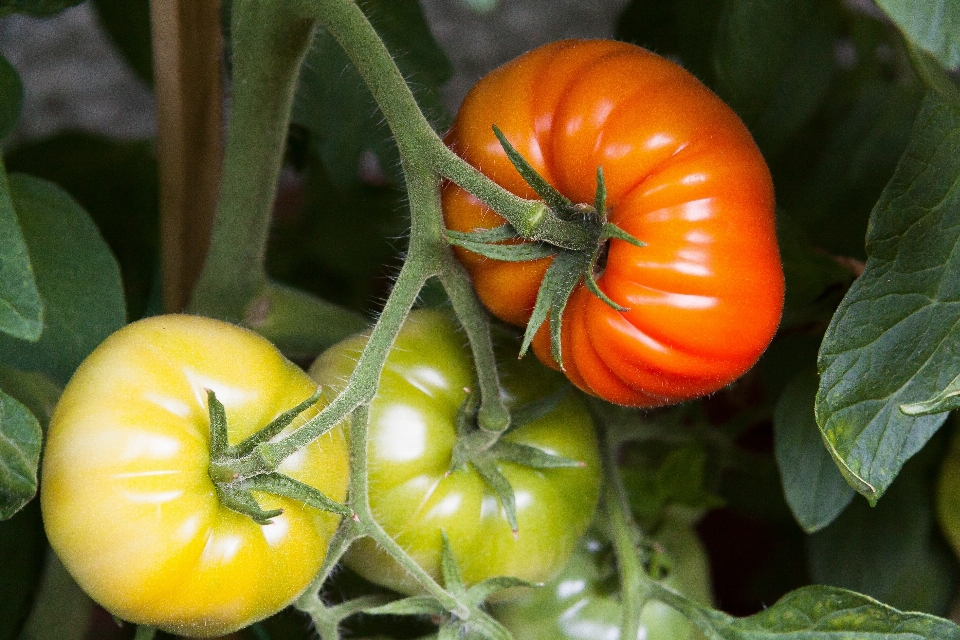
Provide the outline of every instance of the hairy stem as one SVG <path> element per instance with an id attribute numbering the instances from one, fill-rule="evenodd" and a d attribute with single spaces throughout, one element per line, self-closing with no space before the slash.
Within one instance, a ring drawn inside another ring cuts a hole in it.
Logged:
<path id="1" fill-rule="evenodd" d="M 544 203 L 520 198 L 491 181 L 448 148 L 433 129 L 419 108 L 412 93 L 390 54 L 356 2 L 349 0 L 301 0 L 305 11 L 315 16 L 320 23 L 341 45 L 371 91 L 393 133 L 401 155 L 406 161 L 426 164 L 432 171 L 456 183 L 477 197 L 512 224 L 517 231 L 530 239 L 547 241 L 565 248 L 580 249 L 596 242 L 582 226 L 559 219 Z"/>
<path id="2" fill-rule="evenodd" d="M 621 638 L 634 638 L 638 637 L 642 609 L 651 596 L 655 582 L 648 575 L 639 558 L 639 545 L 641 533 L 631 514 L 628 497 L 619 474 L 617 462 L 618 446 L 610 441 L 601 430 L 601 442 L 604 452 L 604 489 L 602 499 L 604 514 L 608 520 L 621 580 L 623 609 L 621 623 Z"/>
<path id="3" fill-rule="evenodd" d="M 232 7 L 233 69 L 233 100 L 225 151 L 223 175 L 211 246 L 189 308 L 194 311 L 236 322 L 243 320 L 248 303 L 268 284 L 263 266 L 272 207 L 284 152 L 292 103 L 301 64 L 311 42 L 315 22 L 291 11 L 287 2 L 263 2 L 259 0 L 235 0 Z"/>

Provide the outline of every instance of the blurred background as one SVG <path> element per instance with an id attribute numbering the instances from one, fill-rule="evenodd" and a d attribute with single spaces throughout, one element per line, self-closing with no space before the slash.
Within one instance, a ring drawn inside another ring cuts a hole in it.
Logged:
<path id="1" fill-rule="evenodd" d="M 20 73 L 24 84 L 24 112 L 17 129 L 4 143 L 8 147 L 61 130 L 80 130 L 129 139 L 153 136 L 155 126 L 154 105 L 150 89 L 128 66 L 98 19 L 95 5 L 87 1 L 50 18 L 40 19 L 16 15 L 0 20 L 0 51 Z M 453 114 L 469 88 L 489 70 L 536 46 L 561 38 L 613 37 L 616 18 L 628 0 L 421 0 L 421 5 L 433 34 L 453 65 L 453 73 L 442 89 L 445 107 Z"/>
<path id="2" fill-rule="evenodd" d="M 911 464 L 876 509 L 859 498 L 834 521 L 807 536 L 790 509 L 774 454 L 774 410 L 812 430 L 814 385 L 808 385 L 827 322 L 866 258 L 863 240 L 871 212 L 906 147 L 925 88 L 913 71 L 901 36 L 870 0 L 435 0 L 367 0 L 363 3 L 438 131 L 444 131 L 469 87 L 490 69 L 542 43 L 569 37 L 617 37 L 639 43 L 682 63 L 735 108 L 752 131 L 772 170 L 777 191 L 779 232 L 788 295 L 780 335 L 756 369 L 731 388 L 659 418 L 677 429 L 707 426 L 723 449 L 690 456 L 700 467 L 678 475 L 696 486 L 668 500 L 694 500 L 687 507 L 710 511 L 697 526 L 709 553 L 718 607 L 738 616 L 759 611 L 793 588 L 814 582 L 856 589 L 902 609 L 949 614 L 960 580 L 960 567 L 947 549 L 935 521 L 931 489 L 947 438 L 938 436 Z M 159 311 L 158 195 L 155 115 L 146 0 L 88 0 L 45 19 L 12 16 L 0 19 L 0 51 L 23 77 L 23 117 L 3 145 L 6 167 L 50 179 L 68 191 L 91 215 L 121 265 L 129 320 Z M 337 45 L 320 33 L 303 69 L 276 206 L 267 266 L 271 276 L 373 317 L 387 292 L 403 256 L 408 221 L 396 152 L 373 102 Z M 0 525 L 0 540 L 15 540 L 11 527 L 21 527 L 32 547 L 11 548 L 1 566 L 29 566 L 36 581 L 43 561 L 42 531 L 35 501 L 22 518 Z M 288 612 L 267 624 L 273 638 L 309 637 L 304 617 Z M 117 629 L 106 613 L 97 609 L 87 638 L 106 638 Z M 344 571 L 336 597 L 361 591 Z M 26 617 L 31 603 L 0 599 L 17 616 Z M 430 288 L 422 296 L 424 304 L 443 304 L 442 293 Z M 727 7 L 747 7 L 741 13 L 720 14 Z M 266 638 L 253 628 L 243 638 Z M 408 628 L 409 637 L 431 630 Z"/>

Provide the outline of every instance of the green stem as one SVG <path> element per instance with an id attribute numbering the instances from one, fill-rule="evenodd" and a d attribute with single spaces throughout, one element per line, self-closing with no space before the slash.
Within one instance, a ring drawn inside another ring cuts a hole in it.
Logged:
<path id="1" fill-rule="evenodd" d="M 664 603 L 683 614 L 687 619 L 694 623 L 709 640 L 725 640 L 725 636 L 717 630 L 717 626 L 726 627 L 732 624 L 733 619 L 725 614 L 707 609 L 690 599 L 659 582 L 652 582 L 651 587 L 652 595 L 655 599 Z"/>
<path id="2" fill-rule="evenodd" d="M 450 254 L 440 275 L 440 279 L 451 301 L 454 311 L 467 334 L 471 347 L 481 395 L 481 402 L 477 417 L 477 421 L 482 431 L 491 433 L 491 446 L 510 425 L 510 414 L 500 395 L 500 384 L 490 331 L 489 321 L 462 265 Z"/>
<path id="3" fill-rule="evenodd" d="M 614 549 L 617 559 L 621 582 L 623 609 L 621 623 L 621 638 L 637 638 L 640 626 L 640 616 L 643 608 L 651 596 L 655 581 L 650 578 L 642 564 L 638 552 L 641 533 L 631 514 L 628 497 L 619 474 L 617 462 L 618 447 L 610 442 L 601 429 L 601 441 L 604 451 L 604 480 L 603 505 L 605 514 L 608 520 Z"/>
<path id="4" fill-rule="evenodd" d="M 447 609 L 462 619 L 467 619 L 469 615 L 469 606 L 444 589 L 389 536 L 375 520 L 369 500 L 368 461 L 367 454 L 369 414 L 369 406 L 362 406 L 357 409 L 351 422 L 350 441 L 350 458 L 351 474 L 349 491 L 350 495 L 350 505 L 356 513 L 362 533 L 372 538 L 416 579 L 417 579 L 428 593 L 436 598 Z"/>
<path id="5" fill-rule="evenodd" d="M 411 162 L 425 163 L 433 171 L 459 185 L 477 197 L 512 224 L 521 235 L 532 240 L 543 240 L 564 248 L 581 249 L 595 245 L 595 238 L 581 225 L 561 220 L 542 202 L 523 199 L 497 185 L 449 149 L 435 132 L 420 110 L 412 93 L 390 54 L 356 2 L 349 0 L 300 0 L 304 6 L 341 45 L 371 91 L 393 133 L 402 157 Z"/>
<path id="6" fill-rule="evenodd" d="M 300 67 L 311 42 L 315 22 L 291 11 L 288 2 L 263 2 L 259 0 L 234 0 L 232 8 L 233 68 L 233 98 L 226 144 L 220 197 L 213 230 L 210 250 L 189 307 L 193 311 L 238 322 L 244 320 L 248 304 L 268 285 L 263 266 L 272 208 L 283 157 L 293 99 Z"/>

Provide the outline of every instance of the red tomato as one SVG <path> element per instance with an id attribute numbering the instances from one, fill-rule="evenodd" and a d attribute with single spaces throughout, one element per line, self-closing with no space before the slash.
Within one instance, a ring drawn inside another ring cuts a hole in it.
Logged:
<path id="1" fill-rule="evenodd" d="M 629 310 L 616 311 L 578 284 L 563 314 L 562 351 L 565 374 L 582 390 L 623 405 L 654 406 L 681 401 L 713 392 L 741 375 L 757 361 L 777 330 L 782 308 L 784 284 L 775 231 L 773 186 L 769 171 L 749 132 L 733 111 L 692 75 L 675 64 L 644 49 L 622 42 L 570 40 L 552 43 L 521 56 L 487 75 L 469 93 L 446 140 L 450 147 L 494 181 L 522 197 L 537 198 L 508 159 L 491 129 L 494 124 L 547 181 L 574 202 L 591 204 L 595 196 L 597 167 L 603 167 L 610 221 L 647 244 L 641 248 L 617 239 L 611 240 L 598 284 L 605 294 Z M 529 319 L 541 280 L 552 258 L 520 263 L 495 261 L 456 247 L 484 304 L 499 318 L 522 326 Z M 506 221 L 456 185 L 448 184 L 442 195 L 447 227 L 463 232 L 499 226 Z M 532 345 L 542 362 L 554 366 L 545 325 Z"/>

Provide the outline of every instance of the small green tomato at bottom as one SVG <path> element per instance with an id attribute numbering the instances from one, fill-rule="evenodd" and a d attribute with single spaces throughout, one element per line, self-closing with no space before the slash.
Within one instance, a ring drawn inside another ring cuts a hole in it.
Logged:
<path id="1" fill-rule="evenodd" d="M 370 407 L 368 450 L 370 504 L 377 521 L 421 567 L 439 582 L 442 532 L 447 534 L 455 559 L 468 586 L 494 576 L 512 576 L 537 583 L 552 578 L 566 563 L 593 516 L 598 499 L 600 479 L 599 453 L 592 421 L 582 401 L 572 390 L 545 416 L 512 430 L 502 438 L 583 463 L 581 467 L 537 469 L 501 460 L 496 464 L 515 492 L 518 529 L 514 536 L 498 497 L 471 464 L 450 474 L 452 451 L 457 438 L 456 419 L 470 387 L 475 386 L 475 371 L 465 337 L 445 314 L 431 311 L 415 311 L 408 317 L 386 361 L 377 394 Z M 530 358 L 517 362 L 514 351 L 502 359 L 501 382 L 506 403 L 512 410 L 549 395 L 566 382 Z M 405 593 L 420 593 L 423 587 L 369 538 L 355 543 L 346 557 L 347 565 L 371 581 Z M 325 391 L 339 392 L 354 368 L 368 337 L 360 334 L 333 347 L 316 361 L 309 372 Z"/>
<path id="2" fill-rule="evenodd" d="M 278 612 L 307 588 L 319 569 L 340 517 L 307 506 L 295 500 L 255 492 L 262 508 L 284 510 L 264 526 L 223 506 L 208 472 L 210 457 L 210 425 L 207 390 L 212 390 L 225 408 L 230 445 L 239 442 L 313 394 L 317 385 L 262 337 L 221 321 L 175 314 L 138 321 L 113 334 L 84 361 L 67 386 L 50 421 L 42 469 L 41 506 L 49 542 L 71 575 L 94 600 L 121 619 L 189 636 L 218 636 Z M 278 471 L 316 488 L 334 500 L 343 501 L 348 480 L 347 448 L 342 429 L 336 428 L 284 461 Z M 318 411 L 311 407 L 292 423 L 290 430 Z"/>
<path id="3" fill-rule="evenodd" d="M 560 575 L 542 587 L 529 591 L 518 599 L 494 605 L 492 613 L 512 632 L 515 640 L 619 640 L 622 608 L 619 598 L 619 586 L 611 551 L 598 537 L 587 536 Z M 712 601 L 709 571 L 705 552 L 696 534 L 688 524 L 667 519 L 658 531 L 656 539 L 673 558 L 673 568 L 662 583 L 705 605 Z M 642 610 L 638 640 L 700 640 L 704 638 L 700 631 L 681 614 L 662 602 L 649 601 Z"/>

